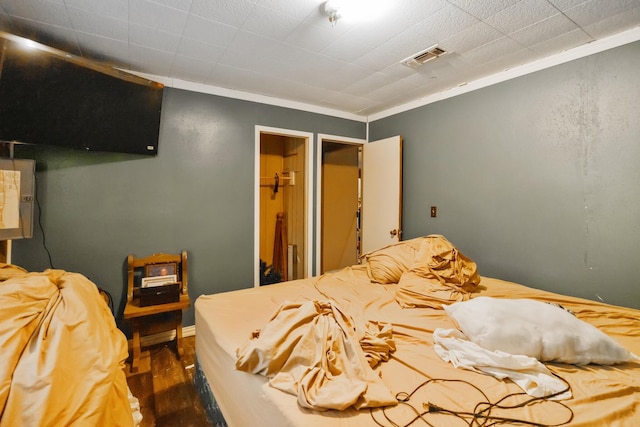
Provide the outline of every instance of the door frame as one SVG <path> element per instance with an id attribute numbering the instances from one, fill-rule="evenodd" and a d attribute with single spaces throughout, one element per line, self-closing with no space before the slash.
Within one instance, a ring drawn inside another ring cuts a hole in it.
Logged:
<path id="1" fill-rule="evenodd" d="M 314 138 L 314 133 L 257 125 L 255 126 L 254 159 L 254 287 L 260 287 L 260 171 L 260 150 L 261 134 L 270 134 L 288 137 L 293 137 L 305 139 L 305 179 L 307 184 L 305 194 L 305 211 L 307 211 L 305 229 L 305 254 L 304 277 L 311 277 L 313 270 L 313 262 L 312 258 L 313 244 L 313 176 L 314 154 L 312 149 Z"/>
<path id="2" fill-rule="evenodd" d="M 315 204 L 316 232 L 315 247 L 316 255 L 314 265 L 314 274 L 318 274 L 320 270 L 322 253 L 322 172 L 322 154 L 323 144 L 325 141 L 339 144 L 352 145 L 363 145 L 367 143 L 367 139 L 362 139 L 326 134 L 319 133 L 316 153 L 316 200 Z"/>

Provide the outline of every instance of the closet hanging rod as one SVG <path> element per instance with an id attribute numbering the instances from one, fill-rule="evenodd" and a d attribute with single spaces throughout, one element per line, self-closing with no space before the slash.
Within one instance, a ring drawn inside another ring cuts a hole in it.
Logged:
<path id="1" fill-rule="evenodd" d="M 293 177 L 283 176 L 279 176 L 277 172 L 275 175 L 276 176 L 271 176 L 269 177 L 265 176 L 261 176 L 260 179 L 274 179 L 289 180 L 294 179 Z M 292 173 L 290 172 L 282 172 L 285 173 Z"/>

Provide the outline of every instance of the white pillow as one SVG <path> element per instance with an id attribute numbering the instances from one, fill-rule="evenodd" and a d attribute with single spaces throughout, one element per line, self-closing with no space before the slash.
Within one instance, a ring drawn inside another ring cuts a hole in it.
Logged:
<path id="1" fill-rule="evenodd" d="M 634 355 L 622 347 L 613 339 L 592 325 L 580 320 L 572 314 L 559 306 L 529 299 L 501 299 L 486 297 L 478 297 L 468 301 L 455 303 L 444 308 L 448 315 L 455 321 L 459 328 L 471 341 L 484 348 L 493 351 L 497 350 L 512 354 L 526 355 L 542 361 L 553 361 L 580 365 L 592 363 L 601 364 L 615 364 L 637 359 Z"/>

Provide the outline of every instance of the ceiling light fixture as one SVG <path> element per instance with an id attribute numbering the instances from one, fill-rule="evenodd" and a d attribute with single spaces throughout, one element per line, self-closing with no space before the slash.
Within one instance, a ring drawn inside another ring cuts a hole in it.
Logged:
<path id="1" fill-rule="evenodd" d="M 326 0 L 320 7 L 328 17 L 333 28 L 335 28 L 338 20 L 341 19 L 350 24 L 362 23 L 375 21 L 385 17 L 388 17 L 395 3 L 391 0 Z"/>
<path id="2" fill-rule="evenodd" d="M 340 9 L 342 6 L 341 2 L 333 0 L 327 0 L 324 5 L 324 10 L 328 17 L 329 21 L 331 24 L 332 28 L 335 28 L 337 21 L 341 18 Z"/>

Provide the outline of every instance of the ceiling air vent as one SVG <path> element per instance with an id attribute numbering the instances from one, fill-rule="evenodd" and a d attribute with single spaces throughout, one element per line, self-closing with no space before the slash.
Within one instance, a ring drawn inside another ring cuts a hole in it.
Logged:
<path id="1" fill-rule="evenodd" d="M 440 48 L 436 45 L 431 47 L 401 61 L 403 65 L 413 68 L 417 68 L 421 66 L 427 62 L 447 53 L 445 50 Z"/>

